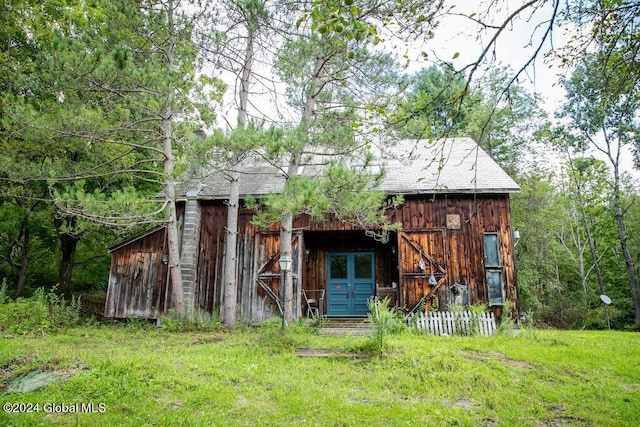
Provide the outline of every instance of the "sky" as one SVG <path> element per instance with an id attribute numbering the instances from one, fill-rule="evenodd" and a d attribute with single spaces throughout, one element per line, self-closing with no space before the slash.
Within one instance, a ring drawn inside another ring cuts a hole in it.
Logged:
<path id="1" fill-rule="evenodd" d="M 473 18 L 498 26 L 514 11 L 507 6 L 521 3 L 502 1 L 503 8 L 493 7 L 489 16 L 483 16 L 481 11 L 486 8 L 484 1 L 469 2 L 449 1 L 444 8 L 447 12 L 436 29 L 434 38 L 421 46 L 416 46 L 413 58 L 419 58 L 418 51 L 424 49 L 430 52 L 429 58 L 451 61 L 457 69 L 462 69 L 475 62 L 496 31 L 495 29 L 483 29 L 468 16 L 474 14 Z M 494 59 L 483 69 L 500 64 L 508 66 L 515 71 L 521 69 L 535 54 L 535 50 L 541 41 L 546 23 L 552 16 L 551 4 L 547 3 L 534 13 L 521 13 L 498 37 L 495 49 L 491 49 L 489 59 Z M 564 96 L 564 91 L 557 83 L 559 74 L 565 75 L 567 71 L 559 67 L 559 63 L 544 56 L 552 47 L 550 41 L 546 41 L 533 63 L 529 65 L 519 79 L 519 83 L 532 92 L 542 96 L 545 110 L 552 114 L 559 106 Z M 560 29 L 555 29 L 552 35 L 553 46 L 563 45 L 567 38 Z M 417 60 L 411 67 L 416 70 L 424 66 Z M 476 74 L 480 77 L 483 71 L 482 67 Z"/>

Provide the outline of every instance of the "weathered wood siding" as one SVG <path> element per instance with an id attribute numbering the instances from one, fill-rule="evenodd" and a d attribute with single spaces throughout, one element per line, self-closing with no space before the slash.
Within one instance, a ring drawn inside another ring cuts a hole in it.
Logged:
<path id="1" fill-rule="evenodd" d="M 105 307 L 105 317 L 118 318 L 138 318 L 155 319 L 166 314 L 173 307 L 171 282 L 168 278 L 168 268 L 162 259 L 164 255 L 168 255 L 166 244 L 166 231 L 164 227 L 159 227 L 127 242 L 119 245 L 111 249 L 112 257 Z M 184 216 L 184 203 L 178 203 L 176 209 L 177 216 L 180 221 Z"/>
<path id="2" fill-rule="evenodd" d="M 113 251 L 105 309 L 105 317 L 122 318 L 137 317 L 154 319 L 165 313 L 172 303 L 170 285 L 167 281 L 168 266 L 162 262 L 162 258 L 166 251 L 165 243 L 166 239 L 166 232 L 165 228 L 160 228 L 144 237 Z"/>
<path id="3" fill-rule="evenodd" d="M 238 286 L 237 299 L 238 315 L 242 321 L 262 321 L 272 317 L 280 312 L 279 301 L 281 291 L 278 262 L 279 258 L 279 235 L 277 231 L 258 231 L 251 223 L 252 216 L 251 212 L 241 209 L 238 222 L 238 235 L 236 247 L 237 261 L 235 275 Z M 222 308 L 224 275 L 223 267 L 225 255 L 226 239 L 227 205 L 221 201 L 203 201 L 201 205 L 201 217 L 199 267 L 195 293 L 196 304 L 202 309 L 211 313 L 218 309 Z"/>
<path id="4" fill-rule="evenodd" d="M 433 254 L 446 268 L 446 285 L 439 287 L 435 294 L 441 308 L 453 300 L 450 286 L 458 282 L 467 287 L 469 292 L 468 301 L 472 303 L 488 303 L 487 272 L 485 266 L 484 233 L 497 233 L 500 245 L 501 268 L 506 299 L 517 302 L 511 221 L 509 198 L 507 194 L 492 194 L 490 195 L 440 195 L 430 198 L 407 197 L 403 206 L 395 213 L 395 221 L 402 223 L 402 229 L 410 234 L 414 240 L 423 239 L 422 247 Z M 427 276 L 421 283 L 403 287 L 404 306 L 411 310 L 419 301 L 420 294 L 428 293 Z M 438 248 L 434 239 L 426 237 L 436 231 L 444 234 L 443 245 Z M 447 215 L 452 215 L 451 219 L 459 218 L 459 225 L 454 221 L 447 222 Z M 500 308 L 496 306 L 495 311 L 499 314 Z"/>
<path id="5" fill-rule="evenodd" d="M 452 285 L 459 284 L 469 291 L 463 300 L 472 303 L 488 303 L 487 274 L 484 259 L 484 233 L 497 233 L 500 245 L 500 259 L 506 300 L 517 301 L 510 218 L 509 198 L 507 194 L 473 195 L 445 195 L 407 196 L 402 206 L 390 214 L 391 221 L 400 224 L 400 231 L 392 233 L 390 242 L 381 243 L 365 235 L 363 231 L 330 215 L 323 221 L 313 222 L 304 214 L 294 220 L 294 278 L 296 314 L 303 312 L 301 290 L 326 289 L 327 253 L 333 251 L 369 251 L 375 253 L 376 286 L 388 294 L 393 282 L 398 283 L 399 292 L 395 295 L 399 306 L 410 311 L 426 296 L 426 303 L 445 309 L 454 299 Z M 159 232 L 125 245 L 113 253 L 112 270 L 105 314 L 110 317 L 153 317 L 170 307 L 166 289 L 166 267 L 160 262 L 164 249 L 164 234 Z M 279 234 L 277 224 L 267 230 L 257 230 L 251 223 L 251 211 L 241 210 L 238 226 L 237 260 L 238 308 L 240 319 L 247 321 L 261 321 L 280 314 Z M 201 201 L 201 219 L 197 279 L 194 294 L 197 307 L 212 313 L 221 306 L 226 233 L 227 207 L 223 201 Z M 436 285 L 428 284 L 432 272 Z M 500 307 L 494 309 L 499 316 Z"/>
<path id="6" fill-rule="evenodd" d="M 438 228 L 434 229 L 425 229 L 416 228 L 406 231 L 402 230 L 398 234 L 399 262 L 399 280 L 402 285 L 399 305 L 406 310 L 412 310 L 424 297 L 425 308 L 430 308 L 432 301 L 431 296 L 447 284 L 447 258 L 445 253 L 446 243 L 446 230 Z"/>
<path id="7" fill-rule="evenodd" d="M 200 248 L 198 266 L 197 280 L 194 292 L 195 302 L 198 307 L 213 314 L 215 308 L 219 306 L 221 299 L 223 283 L 223 271 L 225 250 L 227 211 L 226 205 L 222 203 L 202 202 L 201 207 Z"/>
<path id="8" fill-rule="evenodd" d="M 379 287 L 390 286 L 393 281 L 401 284 L 398 305 L 405 310 L 412 310 L 426 297 L 426 308 L 434 304 L 436 308 L 446 309 L 456 299 L 450 287 L 457 283 L 467 288 L 468 292 L 462 300 L 469 303 L 488 303 L 487 279 L 484 258 L 484 233 L 497 233 L 500 245 L 501 268 L 506 299 L 517 302 L 510 216 L 509 198 L 507 194 L 474 195 L 470 194 L 407 196 L 403 205 L 389 216 L 392 222 L 400 224 L 401 231 L 395 234 L 395 240 L 384 245 L 366 236 L 356 227 L 342 222 L 331 216 L 320 222 L 312 222 L 305 216 L 298 217 L 294 226 L 305 231 L 305 249 L 309 249 L 309 256 L 305 256 L 303 271 L 303 289 L 326 289 L 326 252 L 352 250 L 376 252 L 376 282 Z M 435 287 L 428 283 L 432 271 L 436 282 Z M 495 313 L 500 314 L 500 307 L 493 307 Z M 424 263 L 423 269 L 419 264 L 422 258 Z M 393 254 L 392 246 L 398 253 Z"/>

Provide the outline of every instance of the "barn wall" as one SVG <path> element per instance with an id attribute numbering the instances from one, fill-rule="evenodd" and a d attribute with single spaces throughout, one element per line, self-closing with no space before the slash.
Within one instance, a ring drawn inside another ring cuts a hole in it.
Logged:
<path id="1" fill-rule="evenodd" d="M 468 290 L 464 300 L 473 303 L 486 303 L 488 299 L 484 261 L 484 246 L 483 233 L 494 232 L 499 236 L 502 273 L 506 298 L 517 302 L 511 232 L 509 197 L 505 195 L 447 195 L 406 197 L 404 204 L 389 215 L 392 221 L 400 224 L 400 231 L 392 234 L 391 242 L 382 243 L 366 236 L 364 232 L 331 216 L 320 222 L 314 222 L 302 214 L 294 222 L 295 238 L 294 249 L 297 313 L 301 313 L 301 289 L 326 289 L 326 254 L 330 251 L 370 251 L 375 253 L 376 282 L 379 289 L 388 289 L 392 282 L 400 282 L 402 291 L 397 294 L 398 306 L 410 311 L 425 297 L 429 297 L 427 303 L 442 309 L 455 300 L 450 287 L 456 283 Z M 160 262 L 164 249 L 164 233 L 157 233 L 132 242 L 114 252 L 105 315 L 112 317 L 140 316 L 153 318 L 171 306 L 166 290 L 166 267 Z M 279 256 L 279 237 L 277 225 L 267 230 L 257 230 L 250 222 L 252 212 L 241 210 L 238 226 L 237 258 L 238 306 L 240 319 L 247 321 L 261 321 L 279 314 L 280 281 L 277 260 Z M 201 219 L 197 277 L 194 295 L 196 307 L 212 313 L 221 306 L 226 233 L 227 207 L 223 201 L 201 201 Z M 438 286 L 429 285 L 428 280 L 433 271 Z M 427 262 L 420 268 L 421 250 Z"/>
<path id="2" fill-rule="evenodd" d="M 440 307 L 445 306 L 454 299 L 449 287 L 457 283 L 466 286 L 469 292 L 468 299 L 471 303 L 486 303 L 488 299 L 484 258 L 484 233 L 497 233 L 500 245 L 501 268 L 506 300 L 517 301 L 509 198 L 505 195 L 443 195 L 432 198 L 406 198 L 404 205 L 395 213 L 395 221 L 402 223 L 402 229 L 411 233 L 417 240 L 422 239 L 425 246 L 433 246 L 433 238 L 427 238 L 426 235 L 440 229 L 444 237 L 444 243 L 441 248 L 435 248 L 436 258 L 441 259 L 446 268 L 446 286 L 441 286 L 434 294 Z M 409 310 L 420 301 L 420 294 L 428 294 L 428 287 L 425 277 L 421 283 L 403 288 L 404 304 Z M 452 216 L 447 223 L 447 215 Z M 455 223 L 458 218 L 459 225 Z"/>
<path id="3" fill-rule="evenodd" d="M 238 234 L 236 247 L 237 261 L 235 274 L 238 285 L 237 300 L 238 314 L 242 321 L 260 322 L 270 318 L 280 312 L 274 299 L 280 295 L 279 272 L 274 269 L 273 259 L 279 252 L 279 236 L 277 232 L 259 232 L 251 225 L 252 213 L 241 208 L 238 221 Z M 221 201 L 201 201 L 201 215 L 199 265 L 195 294 L 196 306 L 210 313 L 222 308 L 224 274 L 223 270 L 226 244 L 227 205 Z M 266 289 L 259 285 L 258 279 L 261 280 Z"/>
<path id="4" fill-rule="evenodd" d="M 118 318 L 131 318 L 135 317 L 151 319 L 155 319 L 168 312 L 173 307 L 171 282 L 168 278 L 168 267 L 163 261 L 163 256 L 168 254 L 166 246 L 166 231 L 164 227 L 160 227 L 137 238 L 117 246 L 111 250 L 112 256 L 108 287 L 105 305 L 105 317 Z M 176 211 L 179 221 L 184 217 L 184 203 L 178 203 Z"/>
<path id="5" fill-rule="evenodd" d="M 146 236 L 112 252 L 112 260 L 105 309 L 105 316 L 115 318 L 127 318 L 131 317 L 150 318 L 156 318 L 171 306 L 171 290 L 167 290 L 167 265 L 162 262 L 162 258 L 165 253 L 165 229 L 161 228 Z"/>

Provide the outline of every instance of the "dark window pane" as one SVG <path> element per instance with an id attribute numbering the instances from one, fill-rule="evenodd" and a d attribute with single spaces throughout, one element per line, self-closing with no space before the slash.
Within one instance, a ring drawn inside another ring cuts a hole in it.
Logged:
<path id="1" fill-rule="evenodd" d="M 347 279 L 347 255 L 330 255 L 330 278 L 335 279 Z"/>
<path id="2" fill-rule="evenodd" d="M 368 254 L 364 255 L 355 255 L 354 265 L 355 267 L 355 278 L 373 278 L 372 259 L 372 255 Z"/>
<path id="3" fill-rule="evenodd" d="M 502 305 L 504 302 L 501 272 L 497 271 L 488 271 L 487 274 L 488 287 L 489 295 L 489 305 Z"/>
<path id="4" fill-rule="evenodd" d="M 500 260 L 498 240 L 498 234 L 484 234 L 485 258 L 485 267 L 500 267 Z"/>

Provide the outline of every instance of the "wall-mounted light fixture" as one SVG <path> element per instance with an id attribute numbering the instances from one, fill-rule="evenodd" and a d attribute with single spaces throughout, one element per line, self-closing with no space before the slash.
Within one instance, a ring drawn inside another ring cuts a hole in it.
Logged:
<path id="1" fill-rule="evenodd" d="M 395 245 L 392 245 L 391 250 L 392 254 L 395 255 L 396 253 L 396 249 Z"/>
<path id="2" fill-rule="evenodd" d="M 516 230 L 512 232 L 513 246 L 515 247 L 517 244 L 520 238 L 520 234 L 519 231 Z"/>
<path id="3" fill-rule="evenodd" d="M 311 253 L 310 249 L 306 248 L 308 249 L 305 249 L 306 262 L 309 263 L 310 257 L 310 253 Z"/>
<path id="4" fill-rule="evenodd" d="M 169 258 L 168 254 L 164 254 L 162 257 L 162 263 L 166 265 L 168 264 Z"/>

